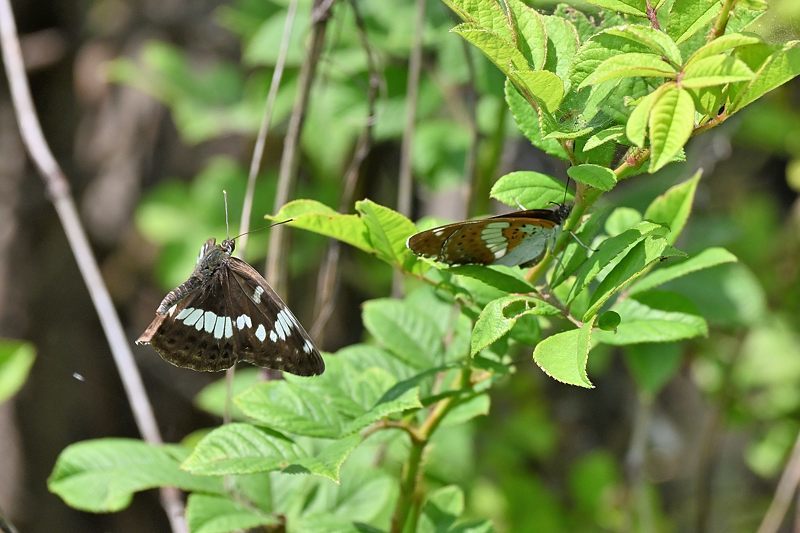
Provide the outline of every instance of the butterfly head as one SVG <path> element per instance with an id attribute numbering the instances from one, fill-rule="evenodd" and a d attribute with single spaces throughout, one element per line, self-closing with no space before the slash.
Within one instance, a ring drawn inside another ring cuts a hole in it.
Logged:
<path id="1" fill-rule="evenodd" d="M 233 252 L 235 248 L 235 243 L 234 239 L 226 239 L 222 241 L 222 242 L 219 246 L 227 255 L 231 255 Z"/>

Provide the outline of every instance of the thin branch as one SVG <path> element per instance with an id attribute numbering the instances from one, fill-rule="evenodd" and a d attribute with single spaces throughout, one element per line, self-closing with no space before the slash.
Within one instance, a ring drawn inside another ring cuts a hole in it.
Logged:
<path id="1" fill-rule="evenodd" d="M 238 242 L 239 255 L 243 256 L 247 245 L 250 220 L 255 190 L 256 179 L 260 169 L 273 112 L 274 105 L 282 79 L 289 48 L 293 26 L 297 10 L 298 0 L 292 0 L 288 6 L 279 50 L 272 76 L 265 106 L 256 141 L 249 169 L 247 187 L 242 209 L 240 225 L 238 233 L 243 233 Z"/>
<path id="2" fill-rule="evenodd" d="M 327 25 L 334 0 L 315 0 L 312 9 L 312 31 L 311 42 L 299 75 L 299 93 L 290 117 L 285 138 L 274 205 L 275 213 L 287 202 L 296 184 L 299 158 L 299 142 L 311 91 L 325 39 Z M 272 228 L 266 262 L 266 277 L 278 294 L 288 298 L 288 273 L 282 266 L 288 253 L 288 234 L 284 225 Z"/>
<path id="3" fill-rule="evenodd" d="M 369 85 L 367 95 L 367 115 L 365 125 L 356 144 L 355 151 L 343 179 L 343 187 L 340 199 L 340 211 L 344 212 L 349 211 L 353 200 L 360 169 L 371 148 L 373 140 L 373 132 L 376 114 L 376 100 L 382 81 L 367 34 L 366 24 L 355 0 L 350 0 L 360 40 L 367 59 Z M 318 343 L 322 345 L 324 329 L 334 309 L 334 297 L 339 283 L 339 260 L 341 252 L 341 242 L 334 240 L 329 245 L 325 259 L 318 276 L 317 293 L 313 325 L 310 334 Z"/>
<path id="4" fill-rule="evenodd" d="M 709 42 L 721 36 L 725 33 L 730 16 L 731 13 L 737 1 L 738 0 L 723 0 L 722 7 L 713 27 L 707 37 L 707 41 Z"/>
<path id="5" fill-rule="evenodd" d="M 44 182 L 92 300 L 106 337 L 136 423 L 139 431 L 146 441 L 158 445 L 162 440 L 154 414 L 125 334 L 80 221 L 75 204 L 70 193 L 68 181 L 52 154 L 43 134 L 32 100 L 24 68 L 15 22 L 9 0 L 0 0 L 0 35 L 4 64 L 23 141 Z M 161 488 L 161 500 L 170 522 L 172 531 L 179 532 L 188 531 L 183 516 L 183 507 L 178 490 Z"/>
<path id="6" fill-rule="evenodd" d="M 647 17 L 650 22 L 652 28 L 656 30 L 661 30 L 660 24 L 658 20 L 657 9 L 652 5 L 651 0 L 646 0 L 646 13 Z"/>
<path id="7" fill-rule="evenodd" d="M 773 533 L 778 531 L 790 505 L 795 495 L 800 484 L 800 433 L 798 435 L 789 460 L 776 489 L 774 497 L 760 526 L 757 533 Z"/>

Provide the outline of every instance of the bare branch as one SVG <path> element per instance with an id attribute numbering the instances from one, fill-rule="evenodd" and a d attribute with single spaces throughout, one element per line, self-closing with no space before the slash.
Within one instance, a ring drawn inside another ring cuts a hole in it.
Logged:
<path id="1" fill-rule="evenodd" d="M 800 434 L 798 434 L 791 456 L 778 484 L 773 499 L 763 520 L 758 529 L 758 533 L 773 533 L 778 531 L 800 483 Z"/>

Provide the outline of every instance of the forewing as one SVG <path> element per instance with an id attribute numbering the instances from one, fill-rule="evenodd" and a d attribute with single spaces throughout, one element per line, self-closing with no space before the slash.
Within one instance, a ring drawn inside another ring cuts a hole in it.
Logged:
<path id="1" fill-rule="evenodd" d="M 235 311 L 232 316 L 234 328 L 237 332 L 237 353 L 240 359 L 257 365 L 305 376 L 321 374 L 325 368 L 323 360 L 313 341 L 294 315 L 258 272 L 244 261 L 231 257 L 228 263 L 229 281 L 228 294 L 231 300 L 231 306 Z"/>
<path id="2" fill-rule="evenodd" d="M 481 229 L 485 224 L 486 220 L 478 220 L 455 223 L 435 228 L 412 235 L 407 242 L 407 246 L 418 255 L 429 257 L 448 264 L 466 264 L 471 263 L 490 264 L 494 258 L 481 238 Z"/>

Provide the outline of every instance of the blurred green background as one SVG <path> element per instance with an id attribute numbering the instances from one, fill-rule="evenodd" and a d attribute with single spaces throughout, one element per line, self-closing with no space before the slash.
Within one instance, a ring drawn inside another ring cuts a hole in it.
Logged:
<path id="1" fill-rule="evenodd" d="M 642 209 L 660 192 L 703 168 L 694 211 L 679 246 L 688 252 L 719 244 L 736 254 L 741 261 L 671 283 L 670 289 L 688 295 L 713 327 L 707 340 L 637 348 L 642 355 L 680 371 L 667 382 L 649 382 L 653 372 L 637 372 L 637 358 L 605 347 L 592 352 L 589 371 L 597 389 L 581 390 L 550 381 L 531 362 L 494 391 L 490 416 L 442 432 L 428 464 L 429 477 L 464 487 L 470 515 L 492 518 L 500 531 L 633 531 L 753 531 L 764 514 L 800 424 L 800 82 L 794 81 L 688 145 L 687 162 L 622 183 L 605 203 Z M 289 0 L 27 2 L 14 4 L 35 101 L 49 141 L 67 173 L 105 277 L 131 340 L 145 327 L 164 292 L 187 277 L 202 241 L 226 234 L 220 190 L 227 189 L 234 227 L 238 222 L 248 166 Z M 19 395 L 0 405 L 0 506 L 22 531 L 166 531 L 155 492 L 138 495 L 130 509 L 114 515 L 89 515 L 70 509 L 45 486 L 57 453 L 74 441 L 105 436 L 137 436 L 97 318 L 40 179 L 24 157 L 5 84 L 0 105 L 0 336 L 32 341 L 38 356 Z M 448 30 L 456 23 L 442 4 L 428 1 L 413 161 L 415 184 L 414 215 L 455 219 L 493 211 L 486 191 L 495 178 L 512 170 L 527 169 L 565 176 L 563 164 L 531 148 L 517 130 L 504 104 L 502 74 Z M 349 4 L 341 1 L 333 11 L 301 140 L 300 182 L 293 196 L 339 206 L 342 180 L 367 119 L 368 64 Z M 353 195 L 394 207 L 406 100 L 407 63 L 414 29 L 414 1 L 358 0 L 381 79 L 375 106 L 373 139 Z M 166 440 L 174 441 L 219 420 L 193 407 L 194 395 L 216 377 L 172 368 L 145 347 L 135 351 Z M 320 347 L 329 352 L 361 340 L 360 302 L 390 293 L 391 269 L 356 251 L 343 248 L 339 261 L 342 283 Z M 283 138 L 309 31 L 309 2 L 302 2 L 258 184 L 252 226 L 263 226 L 263 214 L 271 213 Z M 320 237 L 293 231 L 291 253 L 281 259 L 291 278 L 288 301 L 303 322 L 310 322 L 316 304 L 316 277 L 328 243 Z M 770 11 L 758 22 L 758 33 L 776 44 L 800 37 L 800 2 L 770 0 Z M 246 256 L 257 267 L 263 265 L 267 234 L 253 234 Z M 644 500 L 653 511 L 647 524 L 634 523 L 626 510 Z M 469 159 L 475 160 L 474 180 L 464 180 Z M 646 456 L 637 454 L 639 439 L 645 439 Z"/>

